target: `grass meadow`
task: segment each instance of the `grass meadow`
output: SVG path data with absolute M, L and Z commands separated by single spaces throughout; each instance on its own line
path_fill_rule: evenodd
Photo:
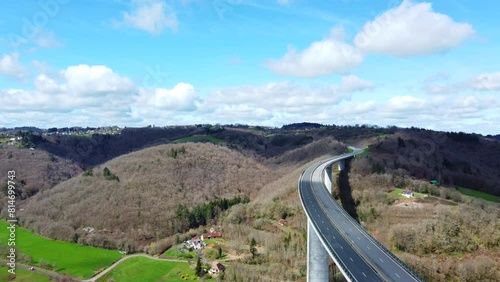
M 500 197 L 479 191 L 467 188 L 461 187 L 457 187 L 457 190 L 461 193 L 465 195 L 471 196 L 477 198 L 483 199 L 489 201 L 500 203 Z
M 120 264 L 111 271 L 96 281 L 99 282 L 113 281 L 128 282 L 132 282 L 141 281 L 145 282 L 152 281 L 167 281 L 171 282 L 184 281 L 198 281 L 198 279 L 188 263 L 155 260 L 143 257 L 134 257 L 126 260 Z
M 58 273 L 67 274 L 76 278 L 89 278 L 93 276 L 95 272 L 105 268 L 122 257 L 122 254 L 115 250 L 110 250 L 102 249 L 49 239 L 38 235 L 17 225 L 16 230 L 16 245 L 17 251 L 31 257 L 31 264 L 44 268 L 50 268 Z M 6 246 L 9 233 L 7 228 L 8 223 L 4 221 L 0 221 L 0 247 Z

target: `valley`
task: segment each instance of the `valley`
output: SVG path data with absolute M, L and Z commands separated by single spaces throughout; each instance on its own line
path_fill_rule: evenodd
M 13 165 L 20 176 L 26 165 L 10 161 L 18 154 L 24 160 L 35 165 L 47 163 L 73 165 L 77 168 L 71 177 L 58 179 L 53 187 L 34 186 L 34 195 L 26 195 L 19 203 L 17 215 L 19 219 L 18 233 L 20 262 L 77 279 L 88 279 L 110 266 L 126 254 L 138 254 L 142 256 L 127 259 L 96 281 L 132 281 L 137 278 L 146 281 L 220 280 L 229 281 L 306 281 L 306 219 L 298 198 L 297 181 L 301 173 L 313 162 L 347 152 L 346 143 L 364 146 L 366 151 L 349 164 L 348 181 L 333 182 L 334 194 L 347 211 L 351 210 L 369 233 L 416 271 L 430 281 L 466 281 L 495 279 L 499 272 L 500 207 L 495 202 L 500 175 L 495 174 L 500 146 L 498 142 L 478 136 L 474 142 L 446 133 L 412 129 L 339 127 L 301 128 L 295 129 L 252 129 L 223 127 L 205 132 L 204 137 L 196 134 L 180 138 L 168 128 L 164 132 L 154 129 L 159 138 L 149 140 L 138 149 L 92 166 L 58 155 L 55 144 L 47 147 L 54 151 L 2 148 L 0 153 L 6 156 L 12 150 L 13 158 L 1 158 L 0 165 L 7 169 Z M 210 269 L 212 262 L 219 261 L 225 266 L 224 274 L 212 278 L 208 275 L 196 276 L 197 252 L 180 253 L 178 244 L 206 233 L 211 229 L 222 232 L 222 239 L 209 240 L 203 251 L 202 268 Z M 78 145 L 60 142 L 65 152 L 78 149 Z M 97 141 L 89 152 L 96 154 L 105 149 Z M 332 265 L 330 271 L 335 279 L 342 279 L 338 270 Z M 132 269 L 144 268 L 143 276 L 133 276 Z M 184 261 L 180 262 L 157 261 L 143 256 Z M 402 190 L 413 191 L 413 198 L 402 197 Z M 4 216 L 6 199 L 3 194 L 0 204 Z M 92 140 L 109 140 L 101 136 L 91 136 Z M 439 179 L 439 186 L 429 183 L 433 179 Z M 19 279 L 29 274 L 19 271 Z M 53 154 L 57 161 L 52 162 L 48 155 Z M 333 178 L 338 177 L 338 171 L 333 171 Z M 48 172 L 39 171 L 41 178 Z

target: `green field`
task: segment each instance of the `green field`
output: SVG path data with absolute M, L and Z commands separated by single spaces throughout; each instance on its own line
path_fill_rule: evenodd
M 216 144 L 223 142 L 223 140 L 216 138 L 212 136 L 204 135 L 194 135 L 196 136 L 191 136 L 178 139 L 175 140 L 174 143 L 194 142 L 210 142 Z
M 474 197 L 483 199 L 489 201 L 500 203 L 500 197 L 479 191 L 467 188 L 461 187 L 457 187 L 456 189 L 462 194 Z
M 411 198 L 407 198 L 402 195 L 402 193 L 403 189 L 397 188 L 396 188 L 388 194 L 389 197 L 393 197 L 399 199 L 399 200 L 410 199 L 416 199 L 428 197 L 428 195 L 421 193 L 413 192 L 413 195 L 415 195 Z
M 13 280 L 9 280 L 9 273 L 7 272 L 8 268 L 4 266 L 0 266 L 0 281 L 7 281 L 28 282 L 34 282 L 32 281 L 41 282 L 50 282 L 50 277 L 41 274 L 18 268 L 17 268 L 15 272 L 17 277 Z
M 76 278 L 90 278 L 97 271 L 106 268 L 123 256 L 116 250 L 107 250 L 60 241 L 49 239 L 35 234 L 23 228 L 16 226 L 16 245 L 17 251 L 29 256 L 32 258 L 32 264 L 40 266 L 47 263 L 55 266 L 53 270 L 60 273 L 67 274 Z M 9 225 L 4 221 L 0 221 L 0 247 L 6 246 L 6 241 L 9 235 L 7 227 Z
M 112 281 L 129 282 L 127 281 L 134 282 L 139 281 L 143 282 L 154 281 L 173 281 L 171 282 L 180 281 L 198 281 L 198 279 L 191 268 L 188 263 L 164 261 L 155 260 L 143 257 L 134 257 L 126 260 L 104 276 L 97 280 L 99 282 L 106 282 L 112 279 Z M 182 279 L 181 275 L 187 275 L 187 279 Z
M 163 256 L 161 257 L 180 259 L 192 259 L 197 257 L 198 255 L 193 251 L 182 253 L 180 250 L 180 245 L 174 245 L 161 255 Z

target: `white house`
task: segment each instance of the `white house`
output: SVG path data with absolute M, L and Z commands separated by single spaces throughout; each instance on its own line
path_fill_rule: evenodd
M 216 276 L 225 270 L 224 264 L 223 266 L 220 262 L 215 261 L 215 262 L 212 263 L 212 267 L 209 271 L 209 274 L 213 275 L 211 276 Z
M 405 197 L 409 198 L 413 197 L 413 192 L 409 190 L 403 190 L 402 195 Z

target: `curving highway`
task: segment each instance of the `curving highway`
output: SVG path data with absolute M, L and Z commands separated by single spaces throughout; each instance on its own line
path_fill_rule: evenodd
M 351 281 L 425 281 L 398 259 L 377 241 L 338 204 L 326 187 L 323 180 L 323 170 L 335 163 L 352 157 L 360 153 L 360 149 L 353 148 L 355 152 L 335 157 L 315 163 L 304 171 L 299 180 L 299 193 L 300 199 L 309 221 L 324 247 L 330 256 L 336 263 L 346 278 Z

